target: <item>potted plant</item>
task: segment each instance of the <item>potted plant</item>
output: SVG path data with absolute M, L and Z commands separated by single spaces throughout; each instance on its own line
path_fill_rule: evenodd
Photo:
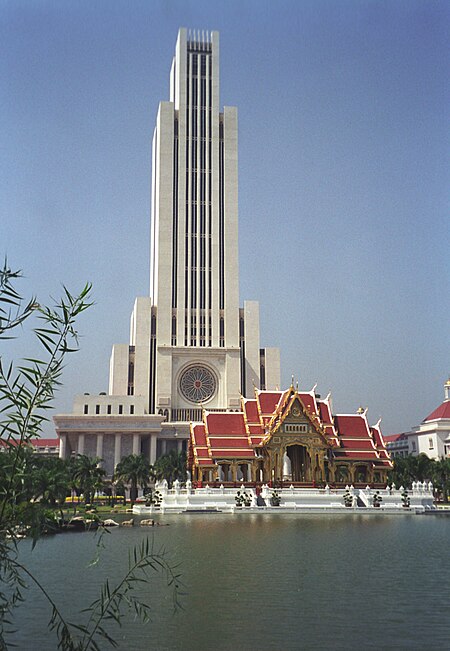
M 406 489 L 403 489 L 405 490 L 401 493 L 401 497 L 402 503 L 403 508 L 409 508 L 410 506 L 410 498 Z
M 377 492 L 373 495 L 372 501 L 374 509 L 375 508 L 380 508 L 382 500 L 383 499 L 379 491 L 375 491 Z
M 163 498 L 161 492 L 157 490 L 152 494 L 151 498 L 151 502 L 155 508 L 159 508 L 161 505 Z
M 347 489 L 343 496 L 344 504 L 344 506 L 348 508 L 352 507 L 353 501 L 353 497 L 349 489 Z
M 241 508 L 244 506 L 248 507 L 251 506 L 251 495 L 249 494 L 244 491 L 239 490 L 235 496 L 235 500 L 236 506 L 237 508 Z
M 280 506 L 281 500 L 281 498 L 277 490 L 274 490 L 271 495 L 270 500 L 270 502 L 271 506 L 275 506 L 276 507 Z

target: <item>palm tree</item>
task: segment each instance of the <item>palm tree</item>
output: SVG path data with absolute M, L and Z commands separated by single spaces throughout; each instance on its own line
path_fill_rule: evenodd
M 114 481 L 119 482 L 130 483 L 130 499 L 132 503 L 136 500 L 138 493 L 138 487 L 145 489 L 148 485 L 152 471 L 150 464 L 144 456 L 131 454 L 121 460 L 116 468 L 114 476 Z
M 434 484 L 437 489 L 442 492 L 443 500 L 446 504 L 448 501 L 448 497 L 450 486 L 450 458 L 443 457 L 438 460 L 434 461 L 433 466 L 433 471 L 432 475 Z
M 97 457 L 89 457 L 85 455 L 78 455 L 73 463 L 72 477 L 75 483 L 80 489 L 84 495 L 84 499 L 85 503 L 90 503 L 94 492 L 102 488 L 106 472 L 100 465 L 102 460 Z
M 155 478 L 159 480 L 166 479 L 170 488 L 175 478 L 181 481 L 185 481 L 187 476 L 186 467 L 186 455 L 185 451 L 179 452 L 172 450 L 167 454 L 157 459 L 154 465 L 154 470 Z
M 49 458 L 45 459 L 41 459 L 37 462 L 31 475 L 31 487 L 33 499 L 39 500 L 44 504 L 54 507 L 58 504 L 62 506 L 69 491 L 70 481 L 66 462 L 58 458 Z

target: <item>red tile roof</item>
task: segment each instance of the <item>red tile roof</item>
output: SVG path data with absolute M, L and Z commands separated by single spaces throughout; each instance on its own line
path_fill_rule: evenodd
M 221 434 L 231 435 L 236 434 L 246 436 L 245 424 L 242 412 L 206 412 L 207 430 L 208 435 Z
M 301 401 L 311 414 L 318 414 L 318 411 L 314 393 L 312 392 L 305 392 L 303 393 L 299 392 L 298 394 Z
M 219 447 L 211 450 L 214 459 L 246 459 L 251 459 L 255 457 L 255 455 L 252 449 L 246 448 L 234 449 L 226 447 Z
M 214 465 L 210 456 L 208 444 L 207 444 L 205 428 L 203 424 L 197 424 L 195 425 L 191 425 L 191 441 L 193 454 L 196 465 L 203 466 L 212 466 Z
M 381 458 L 390 461 L 390 459 L 386 449 L 385 442 L 378 424 L 374 427 L 370 427 L 370 431 L 375 442 L 376 447 L 379 454 Z
M 205 412 L 204 418 L 207 443 L 208 445 L 211 458 L 215 459 L 234 458 L 232 459 L 245 458 L 253 458 L 255 454 L 251 446 L 245 425 L 244 412 Z
M 378 460 L 377 454 L 375 450 L 369 451 L 356 449 L 354 450 L 349 450 L 339 449 L 334 451 L 334 455 L 337 460 L 342 458 L 358 460 Z
M 280 424 L 298 398 L 320 434 L 324 432 L 336 460 L 372 461 L 375 466 L 392 466 L 379 425 L 369 427 L 365 413 L 337 415 L 333 417 L 328 400 L 317 400 L 314 391 L 306 392 L 297 392 L 292 386 L 289 390 L 281 392 L 255 390 L 255 399 L 242 399 L 243 412 L 204 412 L 204 424 L 191 426 L 191 442 L 196 464 L 214 466 L 215 460 L 228 459 L 250 459 L 255 457 L 255 447 L 260 446 L 268 435 L 266 429 L 270 422 L 270 433 Z
M 325 423 L 330 423 L 332 422 L 330 409 L 329 404 L 328 402 L 324 401 L 318 401 L 319 413 L 322 422 Z
M 340 436 L 360 438 L 367 438 L 369 435 L 369 431 L 366 419 L 363 414 L 354 414 L 350 415 L 335 415 L 335 423 Z
M 397 441 L 398 440 L 402 440 L 407 438 L 407 434 L 405 433 L 401 433 L 399 434 L 387 435 L 383 436 L 384 441 L 388 443 Z
M 243 403 L 244 405 L 244 410 L 247 421 L 249 424 L 253 424 L 260 423 L 260 420 L 258 411 L 258 407 L 256 399 L 244 399 Z
M 363 438 L 359 439 L 352 437 L 351 438 L 339 437 L 341 443 L 341 447 L 348 449 L 355 449 L 366 450 L 371 451 L 371 450 L 375 451 L 375 446 L 373 441 L 369 438 Z
M 262 415 L 272 416 L 280 400 L 283 395 L 283 392 L 258 391 L 257 395 L 260 408 Z
M 426 422 L 434 420 L 443 419 L 450 419 L 450 400 L 446 400 L 438 407 L 425 418 L 423 422 Z
M 33 438 L 29 440 L 29 443 L 35 447 L 59 447 L 60 442 L 58 438 Z

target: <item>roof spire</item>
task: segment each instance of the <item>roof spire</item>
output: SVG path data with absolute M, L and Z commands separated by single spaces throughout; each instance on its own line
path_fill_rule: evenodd
M 444 400 L 448 401 L 449 399 L 450 401 L 450 375 L 444 386 Z

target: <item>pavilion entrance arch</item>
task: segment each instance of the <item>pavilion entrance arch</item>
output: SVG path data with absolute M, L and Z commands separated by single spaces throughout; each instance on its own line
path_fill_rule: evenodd
M 291 464 L 291 474 L 293 482 L 308 482 L 312 481 L 312 462 L 311 457 L 306 447 L 300 444 L 296 443 L 294 444 L 286 445 L 286 452 Z

